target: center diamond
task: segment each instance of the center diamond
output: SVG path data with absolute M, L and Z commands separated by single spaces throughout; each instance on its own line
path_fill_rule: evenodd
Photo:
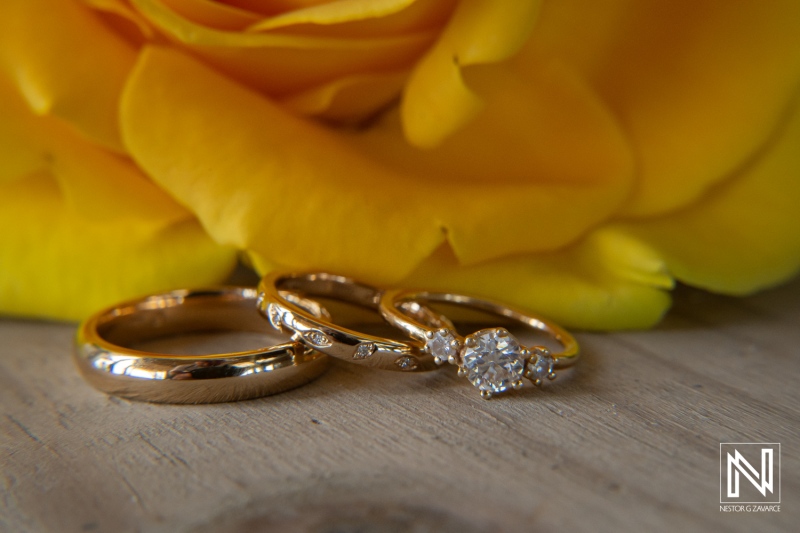
M 497 393 L 505 391 L 522 377 L 525 366 L 525 358 L 519 343 L 516 338 L 503 328 L 492 328 L 478 331 L 467 337 L 462 355 L 462 368 L 466 371 L 468 379 L 483 393 Z

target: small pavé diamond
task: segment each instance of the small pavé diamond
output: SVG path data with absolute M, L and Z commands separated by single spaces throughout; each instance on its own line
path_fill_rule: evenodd
M 458 350 L 455 337 L 451 330 L 441 329 L 431 332 L 430 337 L 426 337 L 426 343 L 425 348 L 427 352 L 439 361 L 448 361 L 450 357 L 456 357 Z
M 528 365 L 526 376 L 527 377 L 536 383 L 541 383 L 553 373 L 554 361 L 548 350 L 542 349 L 534 349 L 535 359 L 532 358 Z
M 395 363 L 401 370 L 408 371 L 412 371 L 418 368 L 418 363 L 416 359 L 410 356 L 403 356 L 396 359 Z
M 359 344 L 354 353 L 353 358 L 356 359 L 365 359 L 373 355 L 376 348 L 374 343 L 369 342 Z
M 331 345 L 330 339 L 323 333 L 317 330 L 310 330 L 303 333 L 302 336 L 304 340 L 316 347 L 326 347 Z
M 467 377 L 482 393 L 493 394 L 506 391 L 519 381 L 525 369 L 525 357 L 517 339 L 503 328 L 481 330 L 467 337 L 462 354 L 462 368 L 466 371 Z
M 270 304 L 268 308 L 268 315 L 270 324 L 278 331 L 282 331 L 282 309 L 278 306 L 274 304 Z

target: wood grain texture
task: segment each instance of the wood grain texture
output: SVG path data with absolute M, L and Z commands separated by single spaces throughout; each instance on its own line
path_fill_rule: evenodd
M 678 290 L 675 307 L 662 325 L 652 331 L 606 334 L 578 334 L 585 357 L 573 371 L 542 391 L 529 386 L 518 393 L 486 402 L 451 368 L 425 375 L 402 375 L 339 363 L 315 383 L 277 396 L 234 404 L 179 406 L 136 403 L 105 396 L 84 384 L 69 359 L 74 325 L 0 320 L 0 448 L 2 455 L 1 531 L 107 532 L 244 531 L 318 532 L 645 531 L 795 531 L 800 513 L 800 281 L 787 286 L 746 299 L 731 299 L 686 289 Z M 782 442 L 782 512 L 738 515 L 719 511 L 719 442 Z

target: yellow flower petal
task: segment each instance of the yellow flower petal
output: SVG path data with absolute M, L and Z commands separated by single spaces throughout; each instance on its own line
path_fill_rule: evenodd
M 626 329 L 651 327 L 659 321 L 670 305 L 670 297 L 667 291 L 672 285 L 672 280 L 665 274 L 663 263 L 645 247 L 625 237 L 609 233 L 594 233 L 576 245 L 554 253 L 519 256 L 468 266 L 460 266 L 450 250 L 443 248 L 421 265 L 419 269 L 402 281 L 401 285 L 477 295 L 496 300 L 545 316 L 565 326 L 586 329 Z
M 86 5 L 105 15 L 111 26 L 119 29 L 121 34 L 129 36 L 133 41 L 140 42 L 154 37 L 155 33 L 153 28 L 141 14 L 131 7 L 127 0 L 80 0 Z
M 282 265 L 344 271 L 375 281 L 399 279 L 436 248 L 444 238 L 439 226 L 423 215 L 425 200 L 406 193 L 405 179 L 359 154 L 326 128 L 293 117 L 274 104 L 246 90 L 189 57 L 173 50 L 151 48 L 144 52 L 131 77 L 123 99 L 122 120 L 125 142 L 136 160 L 156 182 L 196 213 L 216 241 L 249 249 Z
M 226 0 L 227 3 L 236 7 L 267 16 L 273 16 L 277 14 L 327 3 L 331 0 L 234 0 Z
M 348 38 L 318 37 L 286 34 L 226 32 L 205 27 L 183 18 L 156 0 L 130 0 L 134 5 L 165 33 L 222 72 L 272 96 L 287 96 L 356 73 L 367 74 L 408 68 L 415 59 L 428 47 L 435 37 L 435 30 L 425 29 L 405 35 L 370 38 Z
M 776 127 L 800 80 L 800 3 L 795 0 L 745 0 L 723 5 L 718 2 L 689 0 L 663 2 L 607 1 L 602 9 L 586 9 L 585 1 L 563 0 L 544 4 L 534 38 L 525 52 L 558 57 L 572 64 L 592 82 L 628 131 L 640 162 L 641 178 L 623 214 L 640 218 L 665 213 L 695 201 L 755 154 Z
M 70 208 L 61 195 L 58 182 L 45 172 L 0 185 L 0 225 L 14 230 L 5 232 L 0 240 L 0 313 L 29 317 L 79 320 L 96 310 L 120 300 L 177 287 L 205 285 L 223 280 L 234 264 L 235 254 L 211 242 L 195 220 L 189 217 L 163 227 L 155 233 L 141 233 L 134 220 L 97 222 L 85 219 Z
M 613 124 L 576 83 L 574 99 L 565 95 L 563 102 L 573 104 L 577 114 L 555 136 L 587 131 L 602 149 L 584 154 L 584 163 L 593 167 L 595 184 L 584 179 L 562 184 L 545 175 L 539 184 L 528 175 L 503 177 L 507 165 L 499 170 L 498 181 L 459 181 L 439 172 L 414 172 L 372 150 L 381 143 L 359 144 L 359 134 L 339 132 L 296 119 L 270 103 L 184 55 L 159 48 L 144 51 L 123 100 L 123 128 L 129 151 L 156 181 L 197 214 L 217 241 L 253 250 L 272 263 L 305 268 L 324 268 L 380 281 L 398 279 L 407 274 L 444 240 L 443 229 L 464 262 L 475 262 L 511 254 L 556 248 L 576 239 L 623 200 L 631 178 L 631 159 Z M 473 146 L 464 144 L 466 158 Z
M 222 281 L 235 262 L 235 251 L 212 242 L 192 215 L 154 185 L 128 160 L 108 152 L 86 141 L 68 125 L 56 118 L 34 116 L 17 93 L 0 77 L 0 195 L 0 223 L 6 230 L 0 237 L 0 313 L 34 317 L 78 319 L 114 301 L 168 288 L 207 284 Z
M 465 66 L 497 62 L 508 58 L 520 48 L 527 39 L 534 24 L 539 7 L 539 0 L 462 0 L 446 28 L 435 45 L 417 65 L 406 88 L 402 105 L 402 115 L 405 132 L 409 142 L 418 147 L 435 147 L 451 134 L 465 126 L 481 109 L 481 99 L 464 83 L 461 70 Z
M 133 48 L 106 27 L 86 9 L 73 2 L 54 2 L 46 0 L 13 0 L 4 3 L 0 20 L 0 67 L 17 86 L 31 107 L 39 114 L 52 114 L 69 122 L 91 139 L 117 151 L 121 150 L 116 113 L 120 91 L 135 57 Z
M 314 35 L 334 37 L 360 37 L 365 38 L 412 33 L 426 28 L 430 29 L 442 27 L 453 10 L 458 0 L 341 0 L 334 2 L 303 2 L 277 1 L 259 5 L 251 1 L 235 3 L 239 6 L 246 7 L 253 12 L 259 12 L 268 16 L 247 29 L 252 32 L 273 31 L 290 32 L 297 35 Z
M 407 72 L 392 72 L 380 74 L 348 76 L 280 100 L 282 106 L 299 115 L 313 116 L 341 123 L 357 123 L 369 117 L 387 106 L 398 97 L 407 78 Z
M 47 150 L 43 149 L 43 143 L 42 139 L 48 135 L 51 124 L 41 120 L 36 120 L 32 117 L 27 104 L 0 72 L 0 114 L 3 118 L 0 122 L 0 183 L 26 175 L 42 169 L 46 164 L 48 158 Z
M 215 29 L 233 31 L 242 30 L 262 19 L 257 14 L 229 5 L 210 0 L 160 0 L 163 4 L 178 14 L 195 23 Z
M 100 223 L 110 220 L 136 220 L 140 230 L 151 231 L 189 217 L 188 213 L 157 188 L 128 160 L 87 142 L 76 134 L 68 125 L 55 118 L 34 116 L 21 98 L 10 85 L 0 78 L 0 110 L 4 119 L 0 125 L 0 179 L 11 180 L 34 174 L 46 174 L 59 182 L 59 193 L 70 208 L 86 219 Z
M 255 24 L 249 29 L 253 31 L 262 31 L 300 24 L 312 24 L 327 25 L 358 20 L 379 18 L 396 13 L 413 4 L 417 0 L 337 0 L 339 1 L 314 5 L 294 10 L 266 19 Z
M 430 216 L 442 222 L 457 256 L 463 263 L 473 263 L 516 253 L 552 250 L 570 243 L 613 214 L 628 196 L 634 176 L 634 160 L 624 133 L 594 91 L 565 65 L 540 63 L 532 66 L 526 65 L 522 76 L 514 65 L 471 72 L 471 81 L 485 96 L 486 110 L 465 128 L 434 149 L 420 150 L 407 144 L 396 122 L 388 120 L 372 126 L 356 139 L 365 153 L 415 178 L 415 193 L 429 197 Z
M 772 143 L 758 158 L 749 163 L 727 182 L 719 186 L 695 204 L 685 210 L 650 221 L 623 224 L 619 228 L 649 244 L 662 256 L 671 273 L 678 279 L 689 284 L 717 292 L 742 295 L 779 283 L 796 274 L 800 268 L 800 152 L 800 106 L 795 102 L 785 124 L 775 133 Z

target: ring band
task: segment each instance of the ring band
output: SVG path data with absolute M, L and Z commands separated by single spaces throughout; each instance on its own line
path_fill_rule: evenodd
M 459 366 L 459 375 L 467 377 L 486 399 L 512 388 L 517 389 L 522 386 L 522 376 L 540 386 L 545 378 L 552 380 L 556 377 L 554 370 L 571 366 L 578 360 L 579 348 L 576 340 L 564 329 L 549 321 L 489 300 L 456 294 L 399 289 L 385 291 L 379 304 L 379 309 L 384 319 L 410 336 L 425 343 L 424 351 L 434 358 L 437 365 L 446 362 Z M 441 302 L 455 304 L 501 316 L 545 334 L 561 345 L 562 350 L 554 353 L 544 346 L 525 347 L 510 333 L 504 328 L 488 328 L 462 337 L 452 328 L 436 328 L 422 322 L 406 313 L 402 305 L 409 302 Z
M 96 313 L 80 325 L 75 339 L 74 360 L 85 379 L 98 389 L 109 394 L 136 400 L 166 403 L 214 403 L 241 400 L 271 395 L 305 384 L 319 376 L 327 367 L 328 357 L 297 342 L 289 342 L 263 348 L 232 353 L 201 355 L 172 355 L 147 352 L 125 347 L 131 343 L 157 339 L 188 333 L 219 331 L 241 331 L 263 333 L 268 331 L 256 310 L 257 291 L 253 288 L 231 287 L 199 290 L 179 290 L 125 302 Z M 320 312 L 311 305 L 311 311 Z
M 436 368 L 434 358 L 423 351 L 423 344 L 411 339 L 399 341 L 357 332 L 334 324 L 329 320 L 315 316 L 288 299 L 285 290 L 307 297 L 325 297 L 354 304 L 377 312 L 382 290 L 346 277 L 323 273 L 299 273 L 278 271 L 265 276 L 259 285 L 259 309 L 276 330 L 292 333 L 293 338 L 301 341 L 314 348 L 334 357 L 354 363 L 382 369 L 410 372 L 430 371 Z M 419 319 L 443 326 L 450 324 L 421 308 L 416 308 Z

